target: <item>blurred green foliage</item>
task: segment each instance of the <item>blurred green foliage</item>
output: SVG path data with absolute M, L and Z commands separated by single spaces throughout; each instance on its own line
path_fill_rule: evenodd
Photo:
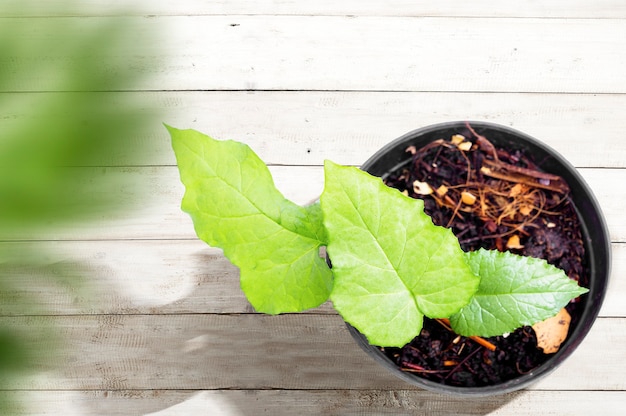
M 100 18 L 42 17 L 8 18 L 0 16 L 0 392 L 10 389 L 16 378 L 36 369 L 52 355 L 50 337 L 52 330 L 34 324 L 24 336 L 24 318 L 41 312 L 19 287 L 19 279 L 56 279 L 63 284 L 79 284 L 78 274 L 67 264 L 59 268 L 60 260 L 40 252 L 31 252 L 19 241 L 31 239 L 51 226 L 73 227 L 79 223 L 132 209 L 128 198 L 119 198 L 119 190 L 131 185 L 134 190 L 142 187 L 128 183 L 133 177 L 116 171 L 114 167 L 131 152 L 142 152 L 142 131 L 161 119 L 150 102 L 142 102 L 129 92 L 139 88 L 143 72 L 127 62 L 129 44 L 134 52 L 142 50 L 140 42 L 152 43 L 154 38 L 127 18 Z M 0 415 L 15 413 L 17 404 L 6 399 L 12 395 L 0 394 Z M 140 57 L 144 67 L 158 65 L 154 58 Z M 142 202 L 143 195 L 135 195 L 134 202 Z
M 98 172 L 75 167 L 114 165 L 123 153 L 141 151 L 134 139 L 151 116 L 142 103 L 132 102 L 128 92 L 138 81 L 139 71 L 126 65 L 123 52 L 128 44 L 137 42 L 130 21 L 118 18 L 92 18 L 92 26 L 77 18 L 24 18 L 4 20 L 0 28 L 0 229 L 40 226 L 51 221 L 69 221 L 92 217 L 100 212 L 121 208 L 111 193 L 119 184 Z M 94 186 L 102 191 L 93 192 Z M 86 188 L 90 197 L 85 199 Z

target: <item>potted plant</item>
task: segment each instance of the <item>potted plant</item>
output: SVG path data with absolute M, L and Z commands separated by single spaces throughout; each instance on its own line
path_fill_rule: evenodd
M 411 132 L 388 145 L 358 169 L 325 162 L 325 187 L 319 202 L 302 208 L 283 197 L 274 185 L 266 165 L 244 143 L 219 141 L 192 130 L 168 128 L 186 192 L 181 207 L 191 215 L 197 235 L 210 245 L 220 247 L 231 261 L 240 268 L 241 288 L 257 311 L 272 314 L 303 311 L 331 300 L 359 344 L 375 358 L 405 380 L 427 389 L 460 394 L 494 394 L 520 389 L 553 369 L 577 347 L 596 317 L 606 288 L 610 249 L 606 227 L 593 195 L 575 170 L 551 149 L 518 131 L 487 123 L 446 123 Z M 557 239 L 551 236 L 565 224 L 544 219 L 565 201 L 569 208 L 565 234 L 580 243 L 573 255 L 555 257 Z M 561 343 L 539 328 L 553 323 L 562 328 L 569 310 L 574 312 L 571 325 L 558 352 L 531 359 L 528 345 L 537 350 L 537 338 L 542 338 L 544 350 Z M 505 363 L 516 368 L 503 376 L 488 374 Z M 509 188 L 488 190 L 498 181 L 509 182 Z M 538 219 L 543 222 L 544 233 L 534 233 Z M 518 215 L 526 216 L 530 219 L 511 226 Z M 497 214 L 491 205 L 502 205 L 506 210 Z M 532 240 L 543 239 L 543 253 Z M 487 368 L 487 376 L 471 377 Z M 449 149 L 455 156 L 441 155 Z

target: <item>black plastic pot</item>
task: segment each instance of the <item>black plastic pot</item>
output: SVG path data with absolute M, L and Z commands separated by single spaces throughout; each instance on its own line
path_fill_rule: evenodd
M 485 396 L 505 393 L 521 389 L 546 376 L 558 366 L 576 349 L 590 329 L 598 314 L 606 292 L 610 270 L 611 245 L 607 227 L 598 203 L 589 187 L 573 166 L 555 151 L 543 143 L 523 133 L 504 126 L 482 122 L 469 122 L 476 132 L 486 137 L 497 147 L 523 150 L 541 168 L 546 172 L 561 176 L 570 185 L 572 202 L 578 215 L 581 225 L 589 273 L 588 292 L 583 298 L 584 305 L 577 325 L 570 329 L 570 335 L 558 352 L 530 373 L 497 385 L 481 387 L 458 387 L 441 384 L 422 378 L 418 375 L 401 371 L 378 347 L 370 345 L 365 337 L 348 324 L 350 332 L 356 341 L 367 353 L 397 376 L 413 385 L 432 391 L 460 395 Z M 451 122 L 424 127 L 410 132 L 386 145 L 363 164 L 362 169 L 376 176 L 384 177 L 402 167 L 410 162 L 410 155 L 406 153 L 407 147 L 414 145 L 418 149 L 430 142 L 441 138 L 448 139 L 455 133 L 467 134 L 466 122 Z

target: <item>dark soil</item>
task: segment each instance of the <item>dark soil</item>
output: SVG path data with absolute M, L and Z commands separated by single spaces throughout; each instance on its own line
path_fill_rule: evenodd
M 587 287 L 588 274 L 584 261 L 584 249 L 578 218 L 568 197 L 569 189 L 561 178 L 543 172 L 522 152 L 494 148 L 488 139 L 476 133 L 469 125 L 464 131 L 459 131 L 471 145 L 462 150 L 448 138 L 430 144 L 421 149 L 407 148 L 412 155 L 412 162 L 405 168 L 388 176 L 384 182 L 412 197 L 424 199 L 425 209 L 435 224 L 452 228 L 465 252 L 481 248 L 507 250 L 519 254 L 542 258 L 565 271 L 569 277 Z M 422 333 L 403 348 L 381 348 L 401 369 L 441 383 L 468 387 L 498 384 L 530 372 L 551 357 L 537 347 L 535 333 L 531 327 L 520 328 L 506 337 L 494 337 L 486 339 L 496 346 L 496 351 L 491 351 L 470 339 L 458 336 L 439 321 L 426 319 Z M 448 188 L 446 193 L 419 194 L 420 189 L 414 189 L 414 181 L 426 182 L 434 191 L 443 185 Z M 581 306 L 576 299 L 566 307 L 572 318 L 570 330 L 576 325 Z M 470 192 L 477 199 L 472 205 L 462 202 L 462 192 Z

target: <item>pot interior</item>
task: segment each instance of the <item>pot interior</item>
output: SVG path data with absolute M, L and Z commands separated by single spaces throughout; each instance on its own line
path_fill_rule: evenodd
M 543 171 L 561 176 L 568 183 L 571 192 L 569 197 L 579 219 L 582 232 L 588 281 L 580 283 L 589 288 L 589 293 L 582 297 L 581 315 L 577 321 L 570 329 L 568 339 L 564 342 L 559 351 L 530 373 L 497 385 L 481 387 L 455 387 L 427 380 L 417 375 L 400 371 L 396 365 L 376 347 L 369 345 L 365 337 L 348 324 L 351 333 L 359 344 L 375 359 L 406 381 L 430 390 L 455 394 L 470 395 L 487 395 L 503 393 L 520 389 L 548 374 L 567 358 L 581 342 L 590 329 L 598 314 L 604 298 L 608 282 L 611 250 L 608 230 L 599 205 L 591 190 L 576 169 L 558 153 L 543 143 L 522 132 L 500 125 L 482 122 L 469 122 L 475 132 L 486 137 L 496 147 L 521 150 Z M 410 146 L 414 146 L 418 149 L 431 142 L 440 139 L 448 139 L 455 134 L 461 134 L 468 138 L 473 136 L 466 123 L 460 121 L 433 125 L 412 131 L 386 145 L 363 164 L 361 168 L 371 174 L 385 179 L 389 174 L 403 168 L 411 162 L 411 157 L 405 150 Z

